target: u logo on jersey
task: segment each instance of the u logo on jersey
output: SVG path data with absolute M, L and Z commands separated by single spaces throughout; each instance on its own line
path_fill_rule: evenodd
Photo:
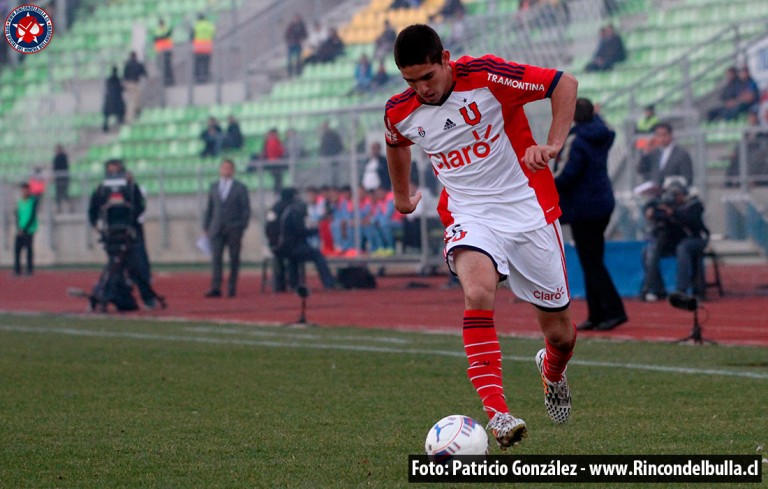
M 469 103 L 469 108 L 472 112 L 471 118 L 466 106 L 459 109 L 459 111 L 462 116 L 464 120 L 468 125 L 473 126 L 479 123 L 482 117 L 476 102 Z

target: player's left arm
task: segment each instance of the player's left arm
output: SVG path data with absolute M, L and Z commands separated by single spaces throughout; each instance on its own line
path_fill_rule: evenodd
M 532 146 L 527 148 L 522 162 L 533 172 L 546 168 L 550 159 L 555 158 L 564 145 L 572 123 L 574 114 L 578 87 L 578 82 L 574 76 L 568 73 L 563 73 L 551 95 L 552 120 L 546 144 Z

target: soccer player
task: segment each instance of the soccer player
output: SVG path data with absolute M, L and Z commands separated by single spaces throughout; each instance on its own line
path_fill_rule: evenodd
M 510 62 L 492 55 L 475 58 L 466 56 L 452 62 L 437 33 L 427 25 L 412 25 L 399 32 L 394 49 L 395 62 L 410 88 L 388 100 L 385 117 L 388 167 L 392 178 L 396 209 L 405 214 L 413 212 L 421 198 L 421 194 L 410 195 L 408 183 L 411 163 L 410 145 L 416 144 L 428 154 L 437 177 L 444 186 L 437 209 L 445 226 L 445 255 L 450 271 L 460 279 L 464 292 L 463 340 L 469 363 L 468 374 L 490 420 L 488 425 L 502 449 L 518 444 L 527 433 L 525 422 L 509 413 L 502 385 L 502 359 L 494 322 L 494 304 L 497 285 L 504 280 L 515 294 L 535 307 L 536 317 L 545 338 L 545 347 L 534 357 L 544 385 L 546 411 L 554 422 L 563 423 L 571 412 L 571 395 L 564 373 L 575 344 L 576 332 L 568 309 L 570 301 L 560 225 L 558 197 L 548 163 L 559 152 L 566 139 L 573 119 L 578 83 L 572 75 L 555 70 Z M 546 145 L 534 141 L 523 107 L 526 103 L 550 97 L 552 117 Z

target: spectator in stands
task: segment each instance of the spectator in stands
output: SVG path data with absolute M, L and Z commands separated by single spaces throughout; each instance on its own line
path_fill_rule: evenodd
M 194 64 L 195 82 L 199 84 L 208 83 L 210 79 L 210 70 L 211 58 L 213 51 L 213 45 L 216 31 L 215 26 L 211 21 L 207 19 L 203 13 L 199 13 L 192 32 L 192 48 L 194 56 Z
M 340 135 L 335 129 L 331 128 L 328 120 L 325 120 L 321 126 L 319 154 L 323 159 L 323 163 L 328 163 L 330 167 L 331 181 L 332 185 L 337 186 L 339 177 L 338 172 L 338 161 L 332 157 L 339 155 L 344 149 L 343 143 Z
M 382 188 L 388 191 L 391 190 L 391 182 L 388 169 L 386 157 L 382 153 L 382 148 L 380 142 L 373 142 L 370 147 L 370 156 L 364 167 L 362 174 L 362 186 L 366 191 Z
M 318 188 L 314 186 L 309 186 L 304 189 L 305 201 L 307 204 L 307 217 L 306 224 L 308 228 L 318 228 L 318 234 L 320 233 L 319 226 L 326 216 L 327 210 L 325 204 L 324 196 L 320 192 Z M 308 238 L 308 241 L 313 247 L 320 248 L 320 240 L 318 236 L 313 236 Z
M 22 275 L 21 258 L 22 251 L 26 250 L 26 275 L 32 275 L 34 266 L 33 238 L 38 226 L 37 216 L 38 202 L 38 198 L 33 196 L 28 183 L 20 184 L 21 196 L 16 205 L 15 215 L 17 232 L 14 247 L 14 272 L 16 276 Z
M 123 76 L 124 87 L 126 94 L 126 120 L 129 124 L 134 121 L 140 109 L 141 99 L 141 91 L 140 87 L 141 79 L 147 77 L 147 73 L 144 64 L 138 59 L 135 51 L 131 51 L 129 58 L 124 65 Z
M 367 191 L 361 186 L 358 187 L 358 207 L 360 230 L 362 240 L 361 244 L 368 253 L 375 253 L 383 248 L 381 236 L 374 222 L 374 200 L 373 191 Z M 349 223 L 350 227 L 354 225 L 354 220 L 350 219 Z
M 376 38 L 375 42 L 374 59 L 380 61 L 381 61 L 391 55 L 397 34 L 388 19 L 384 19 L 384 27 L 382 33 Z
M 205 157 L 208 156 L 215 157 L 220 154 L 224 137 L 222 130 L 216 118 L 214 117 L 209 117 L 206 129 L 201 132 L 200 137 L 205 144 L 203 151 L 201 152 L 201 156 Z
M 638 166 L 638 173 L 644 180 L 654 185 L 657 189 L 661 189 L 662 185 L 667 177 L 674 176 L 680 176 L 684 178 L 687 186 L 693 182 L 693 166 L 690 154 L 683 148 L 677 145 L 674 140 L 672 127 L 669 123 L 661 122 L 654 127 L 654 136 L 646 154 L 641 157 Z
M 355 66 L 355 71 L 354 75 L 355 79 L 355 87 L 353 88 L 351 93 L 363 93 L 368 91 L 371 86 L 373 76 L 371 63 L 368 57 L 365 53 L 362 53 L 359 58 Z
M 317 228 L 307 228 L 305 222 L 307 215 L 307 205 L 299 199 L 295 188 L 286 188 L 281 191 L 279 201 L 273 206 L 268 215 L 265 229 L 271 251 L 276 258 L 274 291 L 279 292 L 286 292 L 286 266 L 288 274 L 287 284 L 292 290 L 300 286 L 298 268 L 301 263 L 311 261 L 315 264 L 322 283 L 325 289 L 332 289 L 336 287 L 336 282 L 325 258 L 317 248 L 313 247 L 308 243 L 307 238 L 318 233 Z
M 316 19 L 313 22 L 308 32 L 308 36 L 305 43 L 304 42 L 305 47 L 303 51 L 303 58 L 304 60 L 317 51 L 320 46 L 328 37 L 328 30 L 324 28 L 321 22 Z
M 302 66 L 302 43 L 307 39 L 308 35 L 306 27 L 301 15 L 295 14 L 293 18 L 287 27 L 284 36 L 288 51 L 287 66 L 288 77 L 298 76 L 301 74 Z
M 561 216 L 560 223 L 569 224 L 584 277 L 588 313 L 587 320 L 580 324 L 576 329 L 605 331 L 611 330 L 627 321 L 625 309 L 611 277 L 604 263 L 605 233 L 615 206 L 614 196 L 607 168 L 609 152 L 617 134 L 603 122 L 589 99 L 577 98 L 573 124 L 568 138 L 555 162 L 555 184 L 560 197 Z
M 644 252 L 644 275 L 640 299 L 649 302 L 653 302 L 666 296 L 666 291 L 659 267 L 661 258 L 667 256 L 675 256 L 677 260 L 676 281 L 676 293 L 689 295 L 689 291 L 703 300 L 704 292 L 700 277 L 696 277 L 703 268 L 703 251 L 708 242 L 709 232 L 703 221 L 704 208 L 700 200 L 679 177 L 671 177 L 665 181 L 662 195 L 646 204 L 644 212 L 651 228 L 649 240 Z
M 285 149 L 279 135 L 277 128 L 272 128 L 267 132 L 263 147 L 262 158 L 267 161 L 276 161 L 284 158 L 285 154 Z
M 286 157 L 291 161 L 295 161 L 304 156 L 305 152 L 303 146 L 303 142 L 300 134 L 294 128 L 290 128 L 286 131 L 285 142 L 285 149 Z
M 277 128 L 272 128 L 266 134 L 262 151 L 261 158 L 266 164 L 266 168 L 271 174 L 273 178 L 275 192 L 279 193 L 282 189 L 283 175 L 288 168 L 288 164 L 284 159 L 286 155 L 285 148 L 279 136 Z
M 406 8 L 419 8 L 424 0 L 393 0 L 393 1 L 389 8 L 390 10 Z
M 747 116 L 748 126 L 745 130 L 743 137 L 746 144 L 746 174 L 751 179 L 756 177 L 760 181 L 754 182 L 759 185 L 764 185 L 768 184 L 768 140 L 768 128 L 760 124 L 758 115 L 756 111 L 752 109 Z M 741 143 L 737 143 L 730 157 L 730 163 L 726 171 L 726 186 L 731 187 L 739 185 L 741 181 L 740 176 L 740 157 L 739 150 Z
M 539 0 L 519 0 L 518 3 L 518 12 L 524 12 L 539 4 Z
M 731 110 L 738 105 L 738 97 L 741 87 L 738 77 L 738 72 L 737 68 L 732 66 L 727 69 L 723 80 L 719 89 L 719 96 L 720 104 L 708 111 L 707 118 L 711 121 L 722 117 L 725 112 Z
M 611 70 L 615 64 L 626 59 L 626 53 L 622 38 L 615 30 L 612 24 L 608 24 L 601 29 L 597 48 L 592 59 L 584 69 L 589 72 Z
M 315 52 L 308 57 L 305 61 L 305 63 L 324 63 L 333 61 L 344 52 L 344 44 L 335 28 L 331 27 L 328 32 L 328 36 L 320 45 Z
M 341 255 L 354 254 L 354 242 L 352 225 L 353 209 L 351 194 L 351 188 L 347 186 L 339 188 L 332 203 L 332 213 L 331 230 L 335 247 L 334 254 Z
M 639 134 L 648 134 L 653 133 L 653 128 L 660 122 L 655 112 L 655 106 L 651 104 L 644 107 L 643 112 L 643 117 L 637 121 L 635 128 L 635 132 Z
M 154 32 L 154 48 L 157 55 L 157 59 L 159 70 L 162 76 L 164 86 L 172 86 L 174 83 L 174 79 L 172 59 L 173 48 L 174 46 L 172 35 L 173 30 L 171 26 L 167 25 L 164 20 L 160 18 Z
M 42 197 L 45 192 L 46 188 L 47 179 L 42 167 L 38 166 L 35 166 L 27 182 L 29 185 L 30 192 L 33 197 L 38 198 L 42 204 Z
M 118 124 L 123 124 L 125 116 L 125 104 L 123 96 L 123 86 L 118 74 L 118 70 L 117 66 L 112 66 L 111 76 L 107 78 L 105 86 L 105 94 L 103 108 L 104 121 L 103 126 L 103 131 L 108 133 L 109 127 L 109 116 L 115 115 Z
M 383 187 L 379 187 L 373 191 L 373 224 L 376 232 L 380 237 L 381 246 L 375 255 L 380 256 L 392 256 L 395 252 L 395 232 L 403 230 L 403 221 L 405 216 L 395 210 L 394 203 L 394 194 L 389 190 Z
M 315 213 L 320 218 L 317 224 L 321 251 L 324 255 L 329 256 L 334 254 L 335 250 L 331 228 L 333 213 L 332 204 L 335 200 L 337 196 L 334 190 L 329 185 L 323 185 L 318 190 L 318 194 L 314 201 Z
M 223 257 L 224 247 L 228 248 L 230 264 L 230 272 L 228 280 L 228 297 L 235 297 L 240 264 L 240 254 L 243 235 L 249 223 L 251 210 L 248 190 L 245 185 L 234 177 L 235 165 L 232 160 L 224 159 L 221 164 L 219 170 L 220 178 L 211 184 L 208 197 L 208 201 L 203 220 L 203 230 L 210 241 L 212 260 L 212 272 L 211 287 L 209 291 L 205 293 L 205 297 L 214 298 L 222 297 L 221 289 L 223 270 Z
M 751 75 L 748 68 L 745 66 L 737 70 L 734 68 L 729 68 L 726 73 L 726 81 L 720 93 L 721 105 L 712 109 L 708 113 L 708 120 L 712 121 L 717 119 L 732 120 L 741 116 L 752 110 L 756 109 L 760 100 L 760 92 L 758 87 Z
M 61 144 L 57 144 L 55 148 L 55 155 L 52 162 L 52 168 L 55 185 L 55 196 L 57 212 L 62 212 L 62 207 L 65 202 L 68 203 L 71 213 L 73 211 L 72 204 L 69 198 L 68 193 L 70 180 L 68 156 Z
M 379 62 L 377 71 L 374 75 L 371 83 L 371 87 L 375 89 L 384 85 L 389 81 L 389 76 L 386 70 L 385 64 L 383 60 Z
M 239 123 L 233 115 L 228 115 L 228 125 L 223 139 L 222 146 L 223 149 L 239 149 L 243 147 L 244 140 Z

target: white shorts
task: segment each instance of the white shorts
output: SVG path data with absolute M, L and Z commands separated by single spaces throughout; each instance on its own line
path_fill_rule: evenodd
M 475 221 L 463 222 L 457 221 L 445 230 L 445 256 L 451 273 L 456 275 L 452 250 L 459 248 L 473 249 L 487 255 L 492 261 L 502 280 L 507 279 L 508 286 L 517 297 L 533 304 L 544 311 L 558 311 L 567 308 L 570 300 L 561 229 L 558 221 L 538 229 L 520 233 L 505 233 L 491 228 Z

